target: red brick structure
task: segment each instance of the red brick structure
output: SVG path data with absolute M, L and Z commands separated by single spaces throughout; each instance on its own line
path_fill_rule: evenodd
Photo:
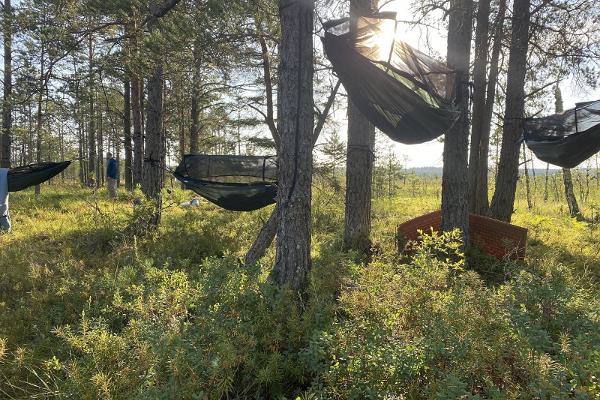
M 508 258 L 513 259 L 523 260 L 525 257 L 527 237 L 527 229 L 504 222 L 470 213 L 469 225 L 470 229 L 471 243 L 480 249 L 485 253 L 500 259 Z M 420 240 L 420 235 L 417 230 L 421 230 L 425 233 L 431 232 L 431 228 L 435 231 L 439 231 L 441 222 L 441 211 L 436 211 L 418 217 L 408 221 L 398 226 L 397 235 L 399 243 L 405 243 L 410 240 L 415 241 Z

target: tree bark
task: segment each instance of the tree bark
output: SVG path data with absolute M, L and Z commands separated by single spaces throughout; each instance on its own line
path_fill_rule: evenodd
M 278 219 L 276 253 L 274 275 L 278 285 L 288 285 L 294 289 L 301 290 L 306 287 L 311 264 L 311 207 L 313 116 L 313 36 L 314 0 L 279 0 L 282 39 L 280 45 L 280 130 L 281 142 L 279 154 L 278 189 Z
M 246 265 L 252 265 L 256 264 L 270 246 L 274 239 L 277 229 L 277 209 L 275 208 L 269 217 L 267 221 L 263 226 L 256 239 L 247 253 L 244 261 Z
M 36 160 L 39 164 L 42 160 L 42 138 L 43 116 L 43 109 L 42 111 L 44 97 L 44 93 L 46 88 L 45 68 L 46 54 L 45 44 L 42 42 L 40 54 L 40 66 L 39 89 L 37 100 L 36 129 Z M 40 185 L 35 185 L 35 195 L 37 196 L 41 193 L 41 189 Z
M 525 179 L 526 199 L 528 208 L 530 211 L 533 207 L 531 192 L 530 176 L 529 175 L 527 155 L 525 144 L 524 142 L 523 144 L 523 157 L 524 175 Z
M 88 185 L 92 186 L 94 185 L 98 186 L 100 177 L 97 174 L 97 162 L 95 120 L 95 110 L 94 87 L 93 56 L 93 37 L 90 35 L 88 43 L 88 84 L 89 106 L 89 117 L 88 142 L 88 160 L 89 164 L 88 171 Z M 96 176 L 94 180 L 94 175 Z
M 199 124 L 200 108 L 199 104 L 200 102 L 200 91 L 201 69 L 201 45 L 198 39 L 194 44 L 193 55 L 194 60 L 192 84 L 191 107 L 191 116 L 190 139 L 190 153 L 194 154 L 198 152 L 199 148 L 199 132 L 200 128 Z
M 348 249 L 353 249 L 365 254 L 369 252 L 371 245 L 370 233 L 371 229 L 371 209 L 372 187 L 373 155 L 375 140 L 375 128 L 353 103 L 348 97 L 348 131 L 346 177 L 344 246 Z M 350 0 L 351 33 L 356 32 L 357 17 L 373 10 L 377 5 L 377 1 L 367 0 Z
M 161 192 L 163 185 L 163 172 L 161 168 L 164 153 L 163 130 L 163 91 L 164 83 L 162 54 L 156 54 L 154 62 L 155 66 L 151 77 L 148 82 L 148 101 L 146 123 L 146 127 L 145 148 L 143 170 L 142 189 L 147 198 L 153 201 L 155 205 L 155 210 L 153 216 L 149 222 L 151 226 L 156 227 L 160 223 L 161 215 Z
M 11 164 L 12 126 L 12 19 L 12 11 L 11 0 L 5 0 L 4 3 L 3 29 L 4 33 L 4 80 L 3 91 L 2 114 L 2 133 L 0 151 L 0 167 L 5 168 L 10 168 Z
M 544 202 L 547 202 L 548 200 L 548 188 L 549 170 L 549 163 L 547 163 L 545 173 L 544 187 L 544 191 L 543 198 Z
M 475 54 L 473 70 L 473 83 L 474 87 L 473 96 L 472 129 L 469 162 L 469 211 L 475 213 L 479 213 L 481 209 L 488 208 L 480 204 L 483 199 L 479 198 L 478 178 L 479 174 L 479 170 L 482 166 L 482 158 L 488 155 L 482 153 L 483 141 L 483 134 L 485 119 L 486 97 L 486 80 L 487 58 L 489 50 L 489 28 L 490 6 L 491 0 L 480 0 L 477 13 L 477 25 L 475 37 Z
M 488 186 L 489 154 L 491 127 L 493 112 L 496 96 L 496 91 L 499 72 L 500 54 L 504 32 L 504 23 L 506 11 L 506 0 L 500 0 L 498 12 L 494 25 L 494 41 L 490 63 L 486 97 L 485 114 L 483 123 L 479 149 L 479 164 L 477 168 L 477 179 L 475 195 L 475 212 L 481 215 L 485 215 L 489 214 Z
M 491 214 L 494 218 L 504 221 L 510 222 L 513 211 L 518 176 L 519 158 L 519 140 L 522 130 L 522 120 L 524 116 L 524 88 L 527 65 L 527 58 L 530 17 L 530 0 L 515 0 L 513 5 L 512 30 L 507 80 L 507 86 L 505 112 L 505 119 L 503 128 L 502 145 L 496 180 L 496 187 L 492 201 Z
M 133 178 L 132 163 L 133 155 L 132 148 L 131 103 L 131 88 L 129 80 L 124 80 L 124 100 L 123 117 L 124 141 L 125 161 L 124 170 L 125 188 L 130 191 L 133 190 Z
M 141 96 L 140 90 L 141 86 L 140 79 L 134 74 L 131 78 L 131 102 L 133 125 L 133 162 L 132 175 L 134 187 L 142 184 L 143 170 L 144 146 L 142 128 Z
M 565 194 L 569 210 L 569 212 L 572 217 L 580 217 L 581 214 L 574 191 L 572 175 L 571 170 L 567 168 L 563 168 L 563 179 L 565 191 Z
M 469 244 L 468 203 L 468 182 L 469 108 L 469 64 L 471 43 L 473 6 L 473 0 L 452 0 L 449 21 L 447 54 L 448 66 L 456 71 L 452 90 L 455 106 L 459 113 L 458 118 L 445 136 L 443 158 L 441 229 L 447 231 L 457 228 L 461 230 L 466 248 Z

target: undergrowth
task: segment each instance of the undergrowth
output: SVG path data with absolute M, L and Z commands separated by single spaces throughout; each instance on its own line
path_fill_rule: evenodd
M 374 200 L 374 239 L 378 252 L 367 266 L 356 254 L 342 252 L 343 195 L 324 188 L 315 189 L 313 266 L 307 298 L 277 287 L 270 280 L 273 249 L 255 266 L 242 266 L 239 260 L 272 210 L 249 213 L 228 213 L 202 202 L 200 207 L 182 208 L 178 205 L 190 195 L 177 189 L 166 191 L 162 227 L 154 233 L 141 228 L 145 209 L 131 205 L 137 194 L 123 195 L 119 201 L 108 201 L 105 194 L 69 186 L 62 189 L 45 189 L 38 199 L 27 191 L 11 197 L 15 232 L 0 237 L 0 398 L 153 399 L 281 398 L 332 399 L 523 399 L 600 398 L 600 302 L 597 285 L 600 269 L 597 224 L 569 219 L 553 205 L 555 212 L 518 209 L 514 221 L 531 229 L 527 263 L 472 258 L 467 262 L 460 252 L 459 235 L 450 233 L 428 237 L 409 257 L 396 254 L 393 228 L 399 222 L 436 208 L 435 189 L 415 199 L 409 188 L 395 197 Z

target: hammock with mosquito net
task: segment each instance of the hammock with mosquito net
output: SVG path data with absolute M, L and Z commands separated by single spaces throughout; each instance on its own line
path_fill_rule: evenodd
M 15 192 L 23 190 L 27 188 L 41 184 L 49 180 L 59 174 L 70 165 L 71 161 L 66 161 L 62 162 L 47 162 L 34 164 L 13 168 L 8 171 L 7 179 L 8 181 L 8 192 Z
M 275 156 L 209 155 L 201 154 L 185 155 L 173 175 L 186 186 L 207 200 L 222 208 L 233 211 L 253 211 L 275 203 L 277 192 L 276 176 L 277 172 L 277 160 Z
M 600 151 L 600 100 L 590 102 L 578 103 L 575 108 L 568 110 L 561 114 L 557 114 L 541 118 L 529 118 L 524 120 L 524 139 L 526 144 L 540 160 L 566 168 L 573 168 Z
M 325 33 L 322 39 L 326 55 L 330 61 L 334 71 L 343 84 L 351 100 L 369 121 L 393 140 L 407 144 L 417 144 L 432 140 L 447 132 L 458 115 L 453 109 L 451 95 L 455 74 L 444 64 L 425 54 L 396 38 L 397 24 L 395 13 L 380 13 L 351 20 L 347 18 L 324 23 Z
M 52 178 L 60 173 L 70 165 L 70 160 L 63 162 L 53 162 L 41 163 L 18 167 L 11 169 L 0 169 L 0 232 L 11 232 L 11 223 L 8 200 L 10 192 L 16 192 L 42 183 Z

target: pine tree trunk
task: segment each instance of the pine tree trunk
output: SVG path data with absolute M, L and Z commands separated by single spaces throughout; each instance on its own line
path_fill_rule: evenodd
M 442 230 L 447 231 L 458 228 L 462 231 L 465 246 L 469 245 L 468 180 L 469 108 L 469 64 L 471 44 L 473 4 L 473 0 L 452 0 L 451 5 L 448 33 L 448 45 L 447 52 L 448 66 L 456 72 L 452 90 L 455 105 L 459 112 L 458 119 L 446 134 L 444 139 L 442 197 L 441 226 Z
M 275 208 L 267 221 L 263 226 L 256 239 L 247 253 L 244 261 L 246 265 L 252 265 L 256 264 L 270 246 L 275 236 L 277 229 L 277 209 Z
M 528 167 L 527 154 L 525 146 L 525 143 L 523 143 L 523 156 L 524 174 L 525 178 L 526 198 L 527 204 L 529 211 L 533 208 L 531 192 L 531 188 L 529 172 Z
M 131 86 L 131 104 L 133 123 L 133 162 L 132 175 L 134 187 L 142 184 L 143 170 L 144 146 L 143 140 L 142 125 L 141 98 L 141 92 L 140 94 L 141 85 L 140 81 L 135 74 L 130 78 Z
M 527 62 L 528 39 L 530 19 L 530 0 L 515 0 L 513 6 L 512 31 L 507 80 L 507 86 L 505 112 L 505 119 L 503 129 L 502 146 L 496 180 L 496 187 L 492 201 L 491 214 L 494 218 L 504 221 L 510 222 L 513 210 L 518 177 L 519 157 L 519 144 L 518 140 L 522 132 L 522 119 L 524 115 L 524 87 Z
M 36 160 L 39 164 L 42 160 L 42 136 L 43 118 L 43 114 L 42 107 L 43 107 L 44 93 L 46 88 L 45 81 L 45 64 L 46 58 L 45 47 L 42 42 L 40 61 L 39 93 L 37 99 L 36 129 Z M 40 185 L 35 185 L 35 195 L 37 196 L 41 193 L 41 189 Z
M 574 191 L 572 175 L 571 170 L 567 168 L 562 168 L 563 175 L 563 179 L 565 191 L 566 200 L 569 208 L 569 212 L 572 217 L 580 217 L 581 214 Z
M 99 118 L 98 119 L 98 126 L 99 128 L 97 136 L 98 150 L 98 161 L 97 165 L 96 174 L 98 178 L 97 183 L 97 187 L 99 188 L 104 186 L 104 156 L 105 158 L 104 149 L 104 144 L 103 140 L 104 138 L 102 113 L 101 109 L 98 114 Z
M 370 249 L 372 181 L 373 161 L 373 155 L 375 139 L 375 128 L 353 103 L 348 97 L 348 130 L 346 178 L 344 247 L 348 249 L 352 249 L 367 254 Z M 350 0 L 351 33 L 356 32 L 357 17 L 361 15 L 365 15 L 376 8 L 376 1 L 368 0 Z
M 288 285 L 295 289 L 304 289 L 307 284 L 308 274 L 311 268 L 311 198 L 313 131 L 313 28 L 314 6 L 313 0 L 280 0 L 281 33 L 279 78 L 280 86 L 280 128 L 281 142 L 279 154 L 278 189 L 278 221 L 276 251 L 276 259 L 274 275 L 279 285 Z
M 88 75 L 89 116 L 88 143 L 88 185 L 92 186 L 94 185 L 98 186 L 99 179 L 99 175 L 94 176 L 97 171 L 96 137 L 95 116 L 94 82 L 93 61 L 93 39 L 91 35 L 88 42 Z
M 199 129 L 200 131 L 199 120 L 200 112 L 199 107 L 200 97 L 201 64 L 200 47 L 201 45 L 198 40 L 194 45 L 193 55 L 194 59 L 192 86 L 191 107 L 190 147 L 190 153 L 194 154 L 198 152 L 199 148 Z
M 489 26 L 490 6 L 491 0 L 479 0 L 477 16 L 477 25 L 475 39 L 475 54 L 473 72 L 473 79 L 474 87 L 473 98 L 472 129 L 469 162 L 469 211 L 478 214 L 481 208 L 488 208 L 479 203 L 483 200 L 478 197 L 479 191 L 478 184 L 479 170 L 482 166 L 482 158 L 488 156 L 482 152 L 483 142 L 483 133 L 485 120 L 486 98 L 486 80 L 487 58 L 489 47 Z
M 2 135 L 0 139 L 0 167 L 5 168 L 10 168 L 11 164 L 12 126 L 12 19 L 12 11 L 11 0 L 4 0 L 4 16 L 3 20 L 4 42 L 4 76 L 3 91 L 2 114 Z
M 549 171 L 549 164 L 548 162 L 546 168 L 545 172 L 544 191 L 543 199 L 545 203 L 546 202 L 548 201 L 548 189 Z
M 132 162 L 133 156 L 132 147 L 131 112 L 131 90 L 130 81 L 126 80 L 124 83 L 124 105 L 123 114 L 124 142 L 125 161 L 124 170 L 125 188 L 130 191 L 133 189 L 133 179 Z
M 162 160 L 164 151 L 162 134 L 163 90 L 164 81 L 163 72 L 162 61 L 158 58 L 155 62 L 155 67 L 152 75 L 148 82 L 147 127 L 145 141 L 144 167 L 143 172 L 142 189 L 147 198 L 151 200 L 155 203 L 155 211 L 151 220 L 149 221 L 150 225 L 156 227 L 160 223 L 161 215 L 161 190 L 163 185 Z

